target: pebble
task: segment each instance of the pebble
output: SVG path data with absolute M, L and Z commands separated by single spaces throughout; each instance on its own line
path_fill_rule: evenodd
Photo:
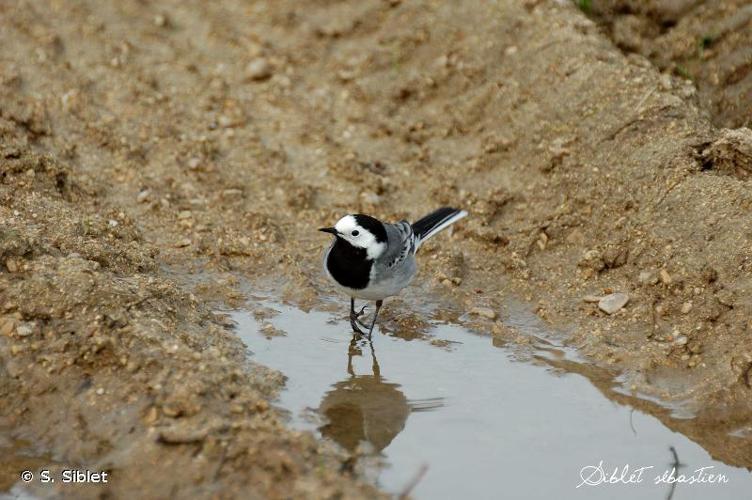
M 682 305 L 681 310 L 682 314 L 687 314 L 691 311 L 693 306 L 691 302 L 686 302 Z
M 199 167 L 201 163 L 201 159 L 197 157 L 193 157 L 188 160 L 187 165 L 190 170 L 195 170 Z
M 610 315 L 615 313 L 623 308 L 629 301 L 629 297 L 626 293 L 617 292 L 605 296 L 600 299 L 598 303 L 599 309 Z
M 155 423 L 158 419 L 159 417 L 159 413 L 157 409 L 157 408 L 152 406 L 147 413 L 144 418 L 144 420 L 147 425 L 151 425 Z
M 642 284 L 654 285 L 658 282 L 658 278 L 653 272 L 649 271 L 641 271 L 638 277 L 638 281 Z
M 660 281 L 664 284 L 669 286 L 672 282 L 672 278 L 668 272 L 664 269 L 662 269 L 659 274 L 660 276 Z
M 162 408 L 162 413 L 167 416 L 171 418 L 175 418 L 179 416 L 182 412 L 179 408 L 168 405 L 163 405 Z
M 136 199 L 138 203 L 143 203 L 147 202 L 151 193 L 151 191 L 147 189 L 146 190 L 140 191 L 137 196 Z
M 677 338 L 676 339 L 674 343 L 677 345 L 682 346 L 687 344 L 688 340 L 688 338 L 687 337 L 682 335 Z
M 163 27 L 167 26 L 169 21 L 168 20 L 167 16 L 163 14 L 158 14 L 154 17 L 153 21 L 156 27 Z
M 187 247 L 191 245 L 191 240 L 187 238 L 185 238 L 175 243 L 175 246 L 178 248 Z
M 221 195 L 223 199 L 232 199 L 241 198 L 243 194 L 243 191 L 239 189 L 235 188 L 230 188 L 232 189 L 226 189 L 222 191 Z
M 260 57 L 254 59 L 247 64 L 245 73 L 248 78 L 255 81 L 263 80 L 271 76 L 272 72 L 271 66 L 266 58 Z
M 19 337 L 23 337 L 30 336 L 33 332 L 33 325 L 27 324 L 29 323 L 25 323 L 20 325 L 16 328 L 16 335 Z
M 6 267 L 10 273 L 16 273 L 18 270 L 18 266 L 15 260 L 8 258 L 5 263 Z
M 101 388 L 101 387 L 97 389 L 96 392 L 97 395 L 103 395 L 105 392 L 104 388 Z
M 486 307 L 475 307 L 470 310 L 470 313 L 478 316 L 486 318 L 492 320 L 496 319 L 497 315 L 493 309 Z
M 591 295 L 585 295 L 582 300 L 585 302 L 590 303 L 595 303 L 599 302 L 602 298 L 601 296 Z

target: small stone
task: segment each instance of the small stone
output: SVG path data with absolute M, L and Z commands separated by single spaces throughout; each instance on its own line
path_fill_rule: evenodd
M 687 314 L 691 311 L 693 306 L 691 302 L 686 302 L 682 305 L 681 310 L 682 314 Z
M 653 272 L 649 271 L 641 271 L 638 277 L 638 281 L 642 284 L 650 285 L 654 285 L 658 282 L 658 278 Z
M 191 245 L 191 241 L 189 238 L 185 238 L 175 243 L 175 247 L 180 248 L 187 247 Z
M 163 27 L 167 26 L 169 22 L 167 16 L 164 14 L 157 14 L 154 18 L 154 22 L 155 26 L 159 27 Z
M 103 387 L 102 389 L 101 387 L 96 390 L 96 394 L 101 396 L 102 395 L 106 392 L 105 391 Z
M 25 323 L 20 325 L 16 328 L 16 335 L 19 337 L 26 337 L 32 335 L 34 329 L 32 324 Z
M 267 59 L 262 57 L 258 57 L 249 62 L 245 71 L 247 77 L 252 80 L 257 81 L 263 80 L 270 77 L 272 73 L 272 69 Z
M 471 314 L 486 318 L 492 320 L 496 319 L 497 315 L 493 309 L 486 307 L 475 307 L 470 310 Z
M 601 296 L 591 295 L 587 295 L 582 298 L 583 302 L 590 303 L 598 303 L 602 298 Z
M 660 77 L 659 82 L 662 89 L 666 91 L 668 91 L 672 89 L 673 88 L 671 76 L 668 74 L 664 73 L 660 75 Z
M 229 116 L 223 115 L 221 115 L 218 119 L 218 123 L 220 127 L 225 128 L 230 128 L 239 124 L 239 121 Z
M 182 414 L 182 410 L 178 408 L 169 405 L 166 405 L 162 406 L 162 412 L 167 416 L 172 418 L 176 418 Z
M 159 414 L 159 412 L 156 407 L 152 406 L 147 413 L 144 418 L 144 421 L 146 425 L 150 425 L 154 424 L 158 420 Z
M 672 282 L 672 278 L 668 272 L 664 269 L 661 269 L 660 274 L 659 272 L 660 280 L 661 282 L 666 285 L 670 285 Z
M 10 273 L 16 273 L 18 270 L 18 266 L 17 262 L 13 259 L 8 258 L 5 263 L 6 267 Z
M 626 293 L 617 292 L 605 296 L 600 299 L 598 303 L 599 309 L 610 315 L 615 313 L 623 308 L 629 301 L 629 297 Z
M 187 165 L 190 170 L 195 170 L 199 167 L 201 162 L 200 158 L 196 157 L 193 157 L 188 160 Z
M 137 196 L 136 199 L 138 203 L 143 203 L 147 202 L 151 193 L 151 191 L 147 189 L 146 190 L 140 191 Z
M 108 226 L 112 228 L 117 227 L 119 224 L 117 220 L 111 219 L 108 222 Z
M 243 193 L 244 192 L 240 189 L 234 188 L 229 188 L 231 189 L 226 189 L 222 191 L 221 195 L 223 199 L 237 199 L 242 197 Z
M 183 210 L 179 212 L 177 218 L 181 220 L 188 219 L 192 217 L 192 212 L 189 210 Z
M 338 78 L 343 81 L 349 81 L 354 79 L 357 75 L 357 70 L 352 68 L 347 68 L 349 69 L 340 69 L 337 73 Z
M 682 346 L 687 344 L 688 340 L 688 338 L 687 337 L 682 335 L 682 336 L 677 337 L 674 343 L 676 344 L 674 345 Z

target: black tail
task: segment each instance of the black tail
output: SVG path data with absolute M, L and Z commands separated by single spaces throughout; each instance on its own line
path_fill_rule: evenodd
M 412 224 L 413 231 L 418 240 L 418 247 L 423 242 L 455 222 L 468 215 L 466 211 L 448 207 L 442 207 L 427 215 Z

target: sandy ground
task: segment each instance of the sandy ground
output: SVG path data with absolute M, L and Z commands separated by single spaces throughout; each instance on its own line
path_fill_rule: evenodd
M 752 467 L 749 446 L 727 446 L 726 431 L 748 428 L 752 381 L 752 191 L 752 131 L 739 127 L 750 122 L 749 6 L 740 2 L 654 1 L 643 9 L 624 3 L 585 14 L 569 3 L 548 1 L 383 1 L 61 2 L 7 2 L 0 5 L 0 398 L 0 428 L 60 463 L 89 464 L 113 472 L 106 492 L 117 497 L 148 491 L 150 496 L 359 497 L 379 494 L 348 467 L 347 455 L 310 435 L 291 431 L 269 403 L 283 383 L 282 375 L 247 365 L 244 348 L 224 319 L 211 312 L 219 303 L 242 304 L 245 282 L 306 307 L 333 307 L 319 263 L 328 238 L 314 230 L 349 212 L 362 211 L 385 219 L 416 218 L 442 204 L 461 206 L 472 214 L 452 233 L 424 246 L 419 283 L 384 309 L 383 328 L 394 335 L 426 328 L 414 305 L 427 297 L 443 306 L 442 319 L 457 320 L 477 307 L 500 311 L 497 318 L 471 314 L 465 324 L 510 343 L 525 341 L 503 321 L 507 300 L 522 298 L 543 318 L 570 331 L 568 341 L 592 360 L 594 373 L 622 373 L 633 391 L 687 403 L 700 415 L 681 429 L 726 462 Z M 727 30 L 702 44 L 701 56 L 685 48 L 712 19 Z M 592 300 L 613 292 L 629 294 L 627 306 L 608 316 Z M 102 491 L 90 488 L 65 495 L 97 495 Z

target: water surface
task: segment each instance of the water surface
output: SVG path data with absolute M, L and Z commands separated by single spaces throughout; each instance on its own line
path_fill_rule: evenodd
M 323 312 L 304 312 L 292 306 L 272 304 L 279 314 L 261 322 L 248 312 L 233 312 L 238 332 L 249 347 L 253 361 L 282 371 L 288 378 L 278 404 L 290 411 L 293 425 L 315 431 L 353 453 L 354 460 L 380 459 L 384 466 L 371 469 L 375 482 L 384 490 L 398 494 L 419 478 L 412 495 L 424 499 L 558 498 L 563 499 L 627 498 L 722 499 L 750 498 L 752 479 L 748 471 L 713 460 L 702 447 L 668 428 L 659 419 L 611 401 L 584 376 L 555 369 L 545 363 L 522 362 L 512 349 L 494 347 L 491 337 L 471 333 L 456 325 L 439 324 L 430 333 L 435 342 L 375 334 L 372 345 L 363 340 L 353 341 L 347 321 Z M 617 467 L 621 477 L 626 465 L 631 473 L 644 466 L 640 483 L 582 485 L 582 474 L 597 483 L 600 463 L 609 478 Z M 678 462 L 678 474 L 707 479 L 707 474 L 723 474 L 727 482 L 685 484 L 655 484 L 656 477 L 671 472 Z M 566 351 L 543 344 L 538 352 L 538 359 L 573 363 Z M 537 325 L 530 334 L 543 334 Z M 278 334 L 270 336 L 270 322 Z M 709 466 L 702 474 L 694 471 Z

